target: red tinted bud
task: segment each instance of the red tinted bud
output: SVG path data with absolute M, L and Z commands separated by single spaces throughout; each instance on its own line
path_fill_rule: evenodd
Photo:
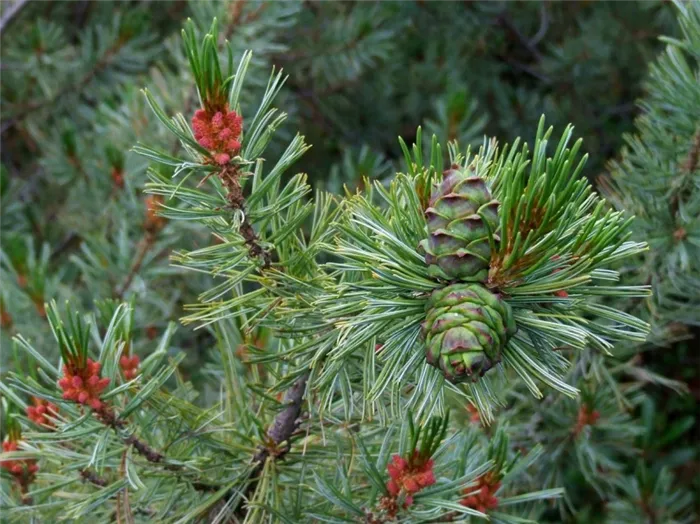
M 387 484 L 387 490 L 389 494 L 395 497 L 402 493 L 407 497 L 404 500 L 404 506 L 407 507 L 411 505 L 413 501 L 412 495 L 424 488 L 429 486 L 435 483 L 432 460 L 426 460 L 419 456 L 418 452 L 414 451 L 410 461 L 398 455 L 394 455 L 391 462 L 387 465 L 387 469 L 390 479 Z
M 96 362 L 91 359 L 87 359 L 84 367 L 78 369 L 78 364 L 74 363 L 69 366 L 64 366 L 63 371 L 64 375 L 59 381 L 59 385 L 64 390 L 63 397 L 66 400 L 70 400 L 96 409 L 95 406 L 102 407 L 99 397 L 109 382 L 109 378 L 100 378 L 99 374 L 101 367 L 100 363 Z M 49 413 L 50 409 L 50 403 L 45 408 Z
M 213 137 L 204 136 L 203 137 L 199 139 L 199 141 L 200 145 L 201 145 L 207 149 L 213 149 L 216 147 L 216 143 Z
M 240 142 L 235 138 L 230 138 L 225 142 L 225 146 L 228 150 L 235 151 L 239 150 L 241 146 Z
M 470 414 L 470 422 L 477 424 L 480 424 L 481 420 L 480 419 L 480 415 L 477 407 L 471 404 L 467 404 L 467 410 Z
M 400 490 L 400 489 L 398 485 L 395 480 L 392 479 L 391 478 L 387 484 L 387 489 L 391 495 L 395 496 L 399 494 Z
M 55 416 L 58 412 L 58 407 L 46 400 L 35 397 L 32 398 L 34 405 L 27 408 L 27 415 L 30 420 L 38 425 L 47 426 L 53 426 L 53 422 L 47 416 Z
M 495 509 L 498 505 L 498 499 L 495 495 L 501 485 L 497 475 L 493 472 L 488 472 L 477 479 L 478 484 L 476 487 L 472 486 L 465 488 L 464 493 L 473 493 L 466 497 L 460 501 L 461 505 L 474 509 L 483 513 L 491 509 Z M 475 489 L 479 490 L 473 494 Z
M 102 364 L 93 360 L 89 358 L 87 363 L 88 367 L 88 371 L 89 371 L 91 375 L 97 375 L 100 371 L 102 368 Z
M 403 486 L 406 491 L 410 493 L 420 490 L 420 485 L 415 477 L 406 476 L 403 480 Z
M 211 120 L 211 124 L 212 128 L 214 131 L 218 131 L 222 130 L 222 129 L 225 124 L 224 119 L 224 115 L 220 111 L 215 113 Z
M 192 127 L 195 138 L 202 147 L 208 150 L 217 164 L 226 165 L 241 147 L 240 138 L 242 127 L 242 118 L 234 111 L 229 111 L 228 106 L 223 109 L 212 114 L 202 109 L 196 111 L 192 120 Z
M 225 153 L 219 153 L 214 156 L 215 161 L 220 165 L 224 165 L 227 164 L 230 160 L 230 155 L 229 155 Z

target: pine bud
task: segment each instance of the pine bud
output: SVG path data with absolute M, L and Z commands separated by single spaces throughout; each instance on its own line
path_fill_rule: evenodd
M 75 362 L 64 365 L 63 370 L 63 377 L 58 381 L 58 385 L 63 391 L 63 399 L 70 400 L 88 406 L 94 410 L 99 410 L 103 408 L 103 403 L 100 399 L 100 395 L 110 382 L 110 378 L 103 378 L 99 377 L 101 365 L 91 359 L 87 359 L 85 366 L 80 367 Z
M 481 424 L 481 419 L 479 411 L 477 407 L 472 404 L 467 404 L 467 411 L 469 412 L 470 416 L 470 422 L 474 424 Z
M 434 463 L 432 459 L 423 457 L 415 450 L 412 455 L 408 460 L 398 455 L 394 455 L 391 462 L 387 466 L 387 468 L 390 479 L 387 484 L 387 490 L 392 497 L 405 496 L 404 503 L 404 507 L 408 507 L 412 505 L 413 501 L 413 495 L 424 488 L 432 485 L 436 482 L 433 470 Z
M 4 329 L 9 329 L 13 326 L 13 321 L 12 317 L 5 307 L 1 300 L 0 302 L 0 327 Z
M 577 416 L 577 420 L 573 430 L 574 435 L 579 435 L 582 431 L 584 427 L 588 426 L 592 426 L 596 424 L 600 417 L 599 411 L 595 410 L 584 404 L 579 409 Z
M 209 151 L 217 164 L 224 165 L 228 163 L 232 157 L 236 155 L 241 146 L 240 140 L 242 129 L 242 117 L 235 112 L 229 110 L 227 105 L 217 112 L 209 112 L 204 109 L 197 110 L 192 119 L 192 126 L 195 138 L 200 145 Z
M 10 473 L 20 485 L 26 488 L 33 481 L 35 476 L 39 469 L 34 459 L 18 459 L 16 460 L 3 460 L 0 464 L 1 467 Z M 18 441 L 9 437 L 2 443 L 3 452 L 11 452 L 19 450 Z
M 157 214 L 158 211 L 162 205 L 164 200 L 162 196 L 158 195 L 148 195 L 145 200 L 146 214 L 144 222 L 144 230 L 155 235 L 164 228 L 167 222 L 167 219 Z
M 49 428 L 54 428 L 54 422 L 47 417 L 55 417 L 57 414 L 59 409 L 56 405 L 44 399 L 33 397 L 32 400 L 34 405 L 27 407 L 27 415 L 30 420 L 36 424 L 42 426 Z
M 137 375 L 140 362 L 139 356 L 135 355 L 130 356 L 126 355 L 122 355 L 120 358 L 120 365 L 123 375 L 126 380 L 132 380 Z
M 501 483 L 499 479 L 499 475 L 492 471 L 483 475 L 477 479 L 477 486 L 471 486 L 464 489 L 464 494 L 470 494 L 460 501 L 461 505 L 474 509 L 482 513 L 495 509 L 499 503 L 496 493 L 501 488 Z

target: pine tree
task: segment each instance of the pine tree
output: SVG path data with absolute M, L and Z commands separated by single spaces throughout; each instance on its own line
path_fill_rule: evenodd
M 16 405 L 25 407 L 16 390 L 58 405 L 52 431 L 37 434 L 33 456 L 52 456 L 63 476 L 57 485 L 72 484 L 82 478 L 103 489 L 62 509 L 75 518 L 99 507 L 133 519 L 134 506 L 152 517 L 191 520 L 221 499 L 221 518 L 243 514 L 250 523 L 291 512 L 301 519 L 313 509 L 329 516 L 339 511 L 379 522 L 414 512 L 426 519 L 449 514 L 479 515 L 512 501 L 500 495 L 501 482 L 518 469 L 502 435 L 492 460 L 479 467 L 446 468 L 436 493 L 417 494 L 436 483 L 434 461 L 447 430 L 447 419 L 425 418 L 445 415 L 444 392 L 472 394 L 489 420 L 493 394 L 485 378 L 466 389 L 451 388 L 425 362 L 417 338 L 422 316 L 436 314 L 435 323 L 448 322 L 452 313 L 430 312 L 442 304 L 469 305 L 456 327 L 459 339 L 426 340 L 429 353 L 455 349 L 487 355 L 490 360 L 463 369 L 449 357 L 440 371 L 456 385 L 464 375 L 475 381 L 503 358 L 538 393 L 532 376 L 573 394 L 556 374 L 565 363 L 551 350 L 563 341 L 582 348 L 588 339 L 602 348 L 612 348 L 608 339 L 645 337 L 645 325 L 616 311 L 586 304 L 586 296 L 615 288 L 592 285 L 592 279 L 609 280 L 615 275 L 601 266 L 638 252 L 643 245 L 625 241 L 626 222 L 619 213 L 606 213 L 579 173 L 583 163 L 575 158 L 581 142 L 567 149 L 571 129 L 567 129 L 552 158 L 545 158 L 549 132 L 540 125 L 532 159 L 526 145 L 498 151 L 492 141 L 474 157 L 451 148 L 452 169 L 441 184 L 442 159 L 436 139 L 426 165 L 419 145 L 405 151 L 410 173 L 399 176 L 387 192 L 376 186 L 388 205 L 384 212 L 362 194 L 338 205 L 320 192 L 313 201 L 303 173 L 282 181 L 282 175 L 308 147 L 298 134 L 267 171 L 263 155 L 273 133 L 286 117 L 271 106 L 284 78 L 274 70 L 258 108 L 245 126 L 239 98 L 251 55 L 246 53 L 234 71 L 230 53 L 226 70 L 219 62 L 217 25 L 199 42 L 192 22 L 184 31 L 185 49 L 195 80 L 200 106 L 189 124 L 181 114 L 169 118 L 148 90 L 145 95 L 158 120 L 179 139 L 190 159 L 182 160 L 142 144 L 135 152 L 174 168 L 172 177 L 152 167 L 147 188 L 167 220 L 198 220 L 212 230 L 219 243 L 175 256 L 182 264 L 219 277 L 222 282 L 203 295 L 186 321 L 217 325 L 225 383 L 219 402 L 209 409 L 196 409 L 181 394 L 160 389 L 177 368 L 178 359 L 158 367 L 155 355 L 135 373 L 129 356 L 131 317 L 129 306 L 105 305 L 113 311 L 104 335 L 83 322 L 82 315 L 69 312 L 64 320 L 53 303 L 46 313 L 61 353 L 61 366 L 55 367 L 20 337 L 17 344 L 41 366 L 37 380 L 17 374 L 3 388 Z M 470 221 L 483 215 L 482 247 L 468 247 L 491 269 L 430 273 L 432 255 L 417 253 L 420 237 L 436 235 L 430 216 L 461 205 L 451 195 L 455 183 L 468 184 L 462 193 L 466 205 L 480 192 L 489 200 L 486 183 L 503 203 L 478 204 Z M 347 468 L 337 484 L 350 486 L 351 476 L 370 477 L 366 495 L 344 493 L 314 470 L 316 489 L 305 489 L 306 461 L 326 447 L 315 448 L 313 425 L 337 423 L 338 455 L 347 459 L 357 441 L 366 465 Z M 394 447 L 381 430 L 395 410 L 414 409 L 417 422 L 428 424 L 423 435 L 410 424 L 408 444 L 387 467 L 391 480 L 385 483 L 371 451 Z M 252 350 L 248 362 L 263 369 L 234 370 L 226 328 L 244 336 L 265 328 L 271 332 L 270 343 Z M 92 454 L 69 459 L 54 435 L 72 428 L 85 438 L 96 431 L 100 436 Z M 603 322 L 586 327 L 573 315 L 562 324 L 560 312 L 571 309 L 598 315 Z M 384 374 L 364 401 L 355 396 L 383 366 Z M 306 452 L 290 455 L 304 418 Z M 151 493 L 147 500 L 129 501 L 127 483 Z M 580 301 L 541 297 L 565 289 L 582 296 Z M 346 261 L 337 267 L 316 262 L 325 251 Z M 513 498 L 518 502 L 559 495 L 556 489 Z M 357 435 L 342 435 L 345 424 L 358 424 Z M 197 505 L 192 498 L 201 491 L 214 492 Z M 515 264 L 527 252 L 532 253 L 529 267 Z M 540 211 L 544 198 L 552 205 L 549 217 Z M 465 456 L 447 444 L 446 457 Z M 466 328 L 480 346 L 467 346 Z M 269 395 L 287 389 L 283 403 Z M 91 354 L 91 330 L 100 350 Z M 460 490 L 467 495 L 460 505 L 453 499 Z M 150 419 L 146 436 L 136 429 Z M 482 486 L 471 496 L 470 479 Z M 496 337 L 500 339 L 498 353 L 490 353 Z M 646 293 L 629 286 L 623 294 Z M 311 219 L 308 236 L 300 226 Z M 520 215 L 530 231 L 520 230 Z M 558 335 L 564 324 L 572 334 Z M 337 477 L 336 462 L 327 474 Z M 9 443 L 24 442 L 15 433 Z M 116 471 L 117 480 L 101 478 Z M 551 355 L 533 353 L 536 346 Z M 22 499 L 34 502 L 34 491 Z M 190 434 L 210 435 L 192 440 Z
M 692 233 L 661 263 L 648 223 L 666 216 L 628 218 L 659 191 L 640 192 L 649 165 L 635 139 L 615 166 L 615 192 L 602 185 L 617 210 L 611 210 L 583 177 L 586 160 L 570 126 L 557 138 L 541 118 L 531 148 L 518 139 L 510 146 L 478 138 L 487 129 L 506 139 L 531 134 L 539 114 L 512 121 L 515 109 L 542 95 L 542 89 L 460 79 L 460 50 L 440 20 L 462 20 L 484 39 L 487 19 L 508 36 L 488 41 L 469 61 L 502 72 L 504 63 L 531 76 L 567 71 L 580 51 L 599 53 L 583 77 L 600 78 L 610 66 L 607 31 L 622 39 L 638 30 L 619 22 L 615 5 L 577 8 L 582 30 L 550 53 L 537 50 L 549 17 L 567 17 L 563 7 L 470 5 L 465 15 L 452 5 L 377 4 L 207 3 L 194 3 L 181 39 L 158 10 L 143 6 L 126 20 L 110 21 L 111 8 L 97 3 L 81 16 L 90 29 L 60 34 L 73 9 L 52 7 L 52 23 L 31 21 L 37 59 L 30 90 L 23 88 L 27 72 L 19 69 L 3 87 L 3 121 L 23 147 L 34 146 L 40 173 L 29 205 L 16 173 L 34 166 L 14 161 L 2 172 L 3 221 L 2 258 L 4 281 L 2 301 L 3 349 L 12 348 L 0 385 L 3 418 L 2 507 L 8 521 L 84 520 L 254 522 L 424 522 L 490 519 L 497 522 L 552 521 L 692 522 L 691 498 L 670 472 L 693 451 L 662 457 L 678 437 L 687 440 L 688 420 L 661 422 L 648 383 L 683 389 L 682 383 L 657 375 L 634 355 L 653 326 L 656 342 L 672 316 L 657 311 L 693 298 L 687 292 L 669 301 L 669 286 L 691 285 L 677 269 L 692 261 Z M 689 136 L 697 88 L 692 65 L 676 70 L 681 50 L 697 58 L 698 4 L 678 7 L 683 35 L 652 70 L 651 100 L 680 101 L 669 117 L 667 104 L 643 104 L 640 142 L 671 157 L 661 165 L 679 166 L 678 220 L 692 223 L 692 146 L 670 156 L 675 137 L 652 142 L 658 129 L 681 130 Z M 571 99 L 595 98 L 597 80 L 577 85 L 577 97 L 544 96 L 556 122 Z M 646 16 L 667 27 L 666 7 L 634 5 L 633 27 Z M 433 99 L 395 89 L 410 78 L 441 94 Z M 597 118 L 615 118 L 616 93 L 607 93 Z M 650 51 L 641 35 L 640 47 L 618 58 L 623 63 Z M 594 141 L 594 172 L 607 153 Z M 72 56 L 77 76 L 55 65 Z M 512 20 L 520 21 L 537 36 L 527 40 Z M 597 124 L 579 115 L 586 137 Z M 291 129 L 307 130 L 318 150 Z M 100 40 L 98 56 L 91 55 L 93 35 Z M 174 325 L 184 303 L 184 328 Z M 424 131 L 412 127 L 428 113 Z M 392 104 L 410 109 L 376 112 Z M 666 443 L 654 439 L 660 423 Z M 526 62 L 512 49 L 526 48 Z M 291 78 L 273 68 L 285 64 Z

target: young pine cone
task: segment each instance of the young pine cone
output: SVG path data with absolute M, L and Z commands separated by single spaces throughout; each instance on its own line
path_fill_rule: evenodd
M 491 251 L 488 232 L 495 233 L 498 223 L 498 202 L 493 199 L 484 179 L 453 168 L 445 172 L 442 182 L 434 188 L 426 214 L 429 236 L 419 244 L 425 253 L 425 261 L 430 266 L 429 271 L 432 276 L 449 280 L 457 280 L 473 282 L 481 282 L 487 279 Z
M 426 308 L 427 319 L 423 324 L 423 331 L 426 341 L 426 359 L 428 363 L 440 369 L 448 380 L 455 383 L 471 380 L 475 381 L 500 361 L 502 350 L 509 339 L 517 331 L 510 306 L 498 296 L 479 284 L 466 284 L 453 284 L 433 292 Z

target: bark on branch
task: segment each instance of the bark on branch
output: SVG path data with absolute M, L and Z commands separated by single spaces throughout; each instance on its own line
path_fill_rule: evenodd
M 243 501 L 255 492 L 261 474 L 268 459 L 281 461 L 291 448 L 290 439 L 299 427 L 305 390 L 309 376 L 308 372 L 298 378 L 285 394 L 285 401 L 286 407 L 278 413 L 267 432 L 269 442 L 265 445 L 261 445 L 253 458 L 254 468 L 250 476 L 251 480 L 245 490 L 244 496 L 235 511 L 236 515 L 243 517 L 246 512 Z

